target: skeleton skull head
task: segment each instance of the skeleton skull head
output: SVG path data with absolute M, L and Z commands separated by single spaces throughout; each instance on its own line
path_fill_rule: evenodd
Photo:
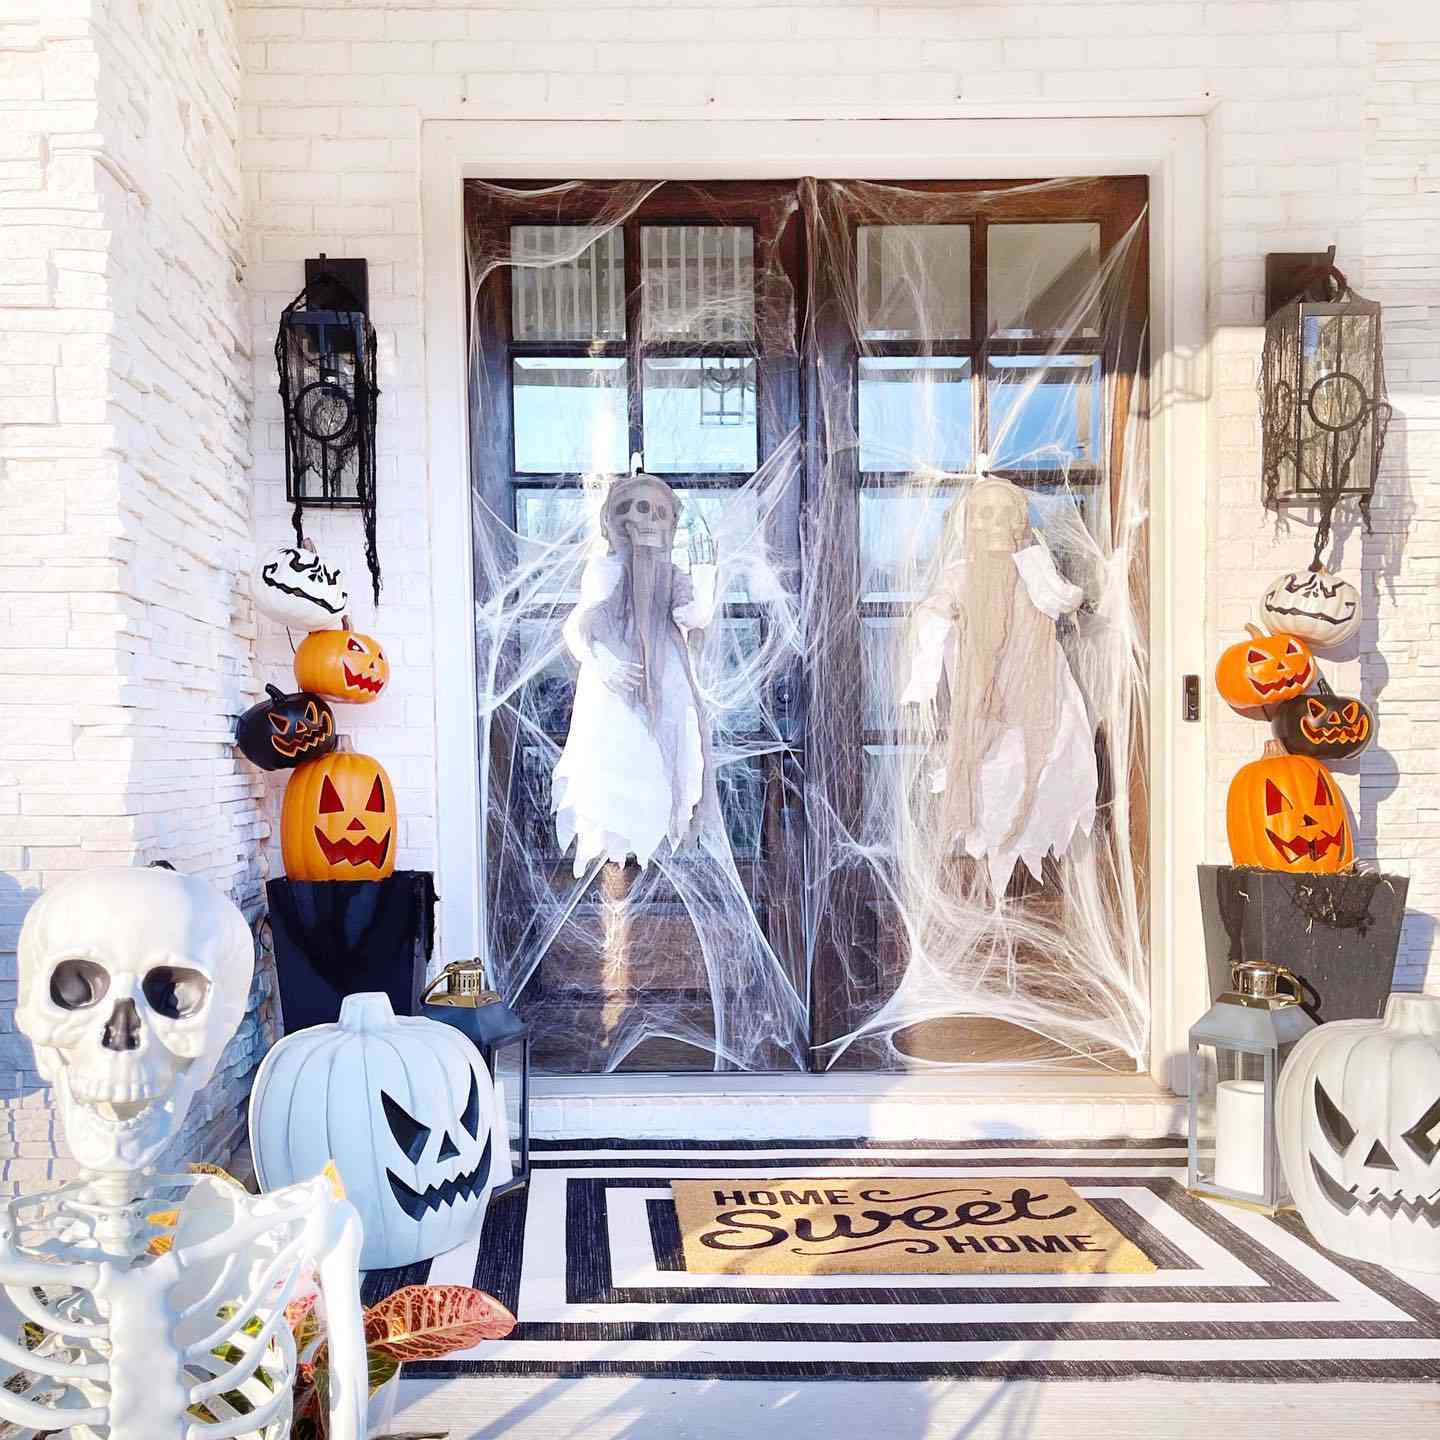
M 610 489 L 602 516 L 602 530 L 613 551 L 622 545 L 669 549 L 673 541 L 681 507 L 670 487 L 661 480 L 643 473 L 614 482 Z
M 1004 480 L 982 479 L 973 486 L 963 502 L 966 553 L 972 557 L 995 553 L 1012 554 L 1022 547 L 1027 529 L 1028 503 L 1023 492 Z
M 82 1166 L 100 1172 L 128 1172 L 153 1164 L 178 1129 L 196 1092 L 209 1080 L 223 1049 L 243 1016 L 253 969 L 253 942 L 248 924 L 236 906 L 207 882 L 160 868 L 97 870 L 75 875 L 48 889 L 28 912 L 20 938 L 17 1025 L 34 1046 L 41 1075 L 55 1085 L 70 1149 Z

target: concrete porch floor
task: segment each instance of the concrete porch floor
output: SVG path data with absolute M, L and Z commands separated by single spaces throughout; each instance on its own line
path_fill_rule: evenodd
M 1057 1382 L 1012 1381 L 828 1382 L 679 1381 L 625 1378 L 404 1380 L 392 1433 L 447 1434 L 453 1440 L 741 1440 L 758 1436 L 800 1440 L 1093 1440 L 1212 1440 L 1219 1435 L 1238 1440 L 1318 1440 L 1351 1435 L 1384 1435 L 1390 1440 L 1420 1440 L 1440 1434 L 1440 1392 L 1430 1384 L 1196 1383 L 1158 1379 Z

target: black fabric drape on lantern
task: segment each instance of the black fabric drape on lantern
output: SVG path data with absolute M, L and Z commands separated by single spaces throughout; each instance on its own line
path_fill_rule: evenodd
M 436 894 L 431 871 L 399 871 L 382 881 L 303 881 L 272 879 L 266 886 L 278 976 L 284 1033 L 336 1021 L 345 995 L 383 990 L 397 1015 L 413 1015 L 433 947 Z

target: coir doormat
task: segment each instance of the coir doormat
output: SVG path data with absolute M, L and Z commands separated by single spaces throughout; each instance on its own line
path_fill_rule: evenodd
M 1440 1280 L 1419 1281 L 1321 1250 L 1292 1213 L 1274 1218 L 1199 1201 L 1185 1190 L 1186 1141 L 1178 1136 L 1149 1140 L 796 1141 L 536 1140 L 530 1185 L 490 1204 L 483 1233 L 431 1262 L 366 1277 L 367 1304 L 408 1283 L 472 1284 L 497 1296 L 519 1319 L 510 1337 L 438 1360 L 406 1364 L 408 1379 L 480 1376 L 901 1380 L 1010 1377 L 1050 1381 L 1170 1377 L 1218 1382 L 1440 1380 Z M 1062 1183 L 1153 1263 L 1146 1272 L 762 1274 L 693 1272 L 689 1266 L 672 1187 L 677 1180 L 730 1191 L 816 1186 L 818 1177 L 834 1188 L 916 1186 L 922 1189 L 1023 1186 L 1053 1199 Z
M 670 1184 L 688 1273 L 737 1275 L 1030 1274 L 1153 1274 L 1156 1264 L 1062 1180 L 978 1179 L 961 1183 L 824 1176 L 747 1181 L 675 1180 Z

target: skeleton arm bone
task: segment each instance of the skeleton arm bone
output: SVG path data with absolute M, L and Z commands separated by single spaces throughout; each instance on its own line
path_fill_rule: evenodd
M 717 606 L 717 567 L 713 564 L 695 564 L 687 576 L 682 571 L 676 574 L 673 594 L 672 617 L 681 628 L 702 630 L 708 627 L 714 617 Z
M 580 599 L 564 625 L 562 633 L 567 647 L 581 666 L 592 666 L 608 687 L 624 696 L 636 692 L 643 681 L 643 667 L 618 657 L 608 648 L 594 639 L 589 629 L 589 617 L 607 601 L 623 577 L 623 566 L 614 556 L 594 556 L 587 564 L 582 577 Z
M 365 1440 L 368 1399 L 368 1365 L 359 1288 L 359 1259 L 363 1236 L 359 1214 L 349 1202 L 327 1194 L 325 1209 L 312 1214 L 307 1225 L 307 1241 L 316 1260 L 320 1290 L 325 1304 L 330 1364 L 330 1440 Z

